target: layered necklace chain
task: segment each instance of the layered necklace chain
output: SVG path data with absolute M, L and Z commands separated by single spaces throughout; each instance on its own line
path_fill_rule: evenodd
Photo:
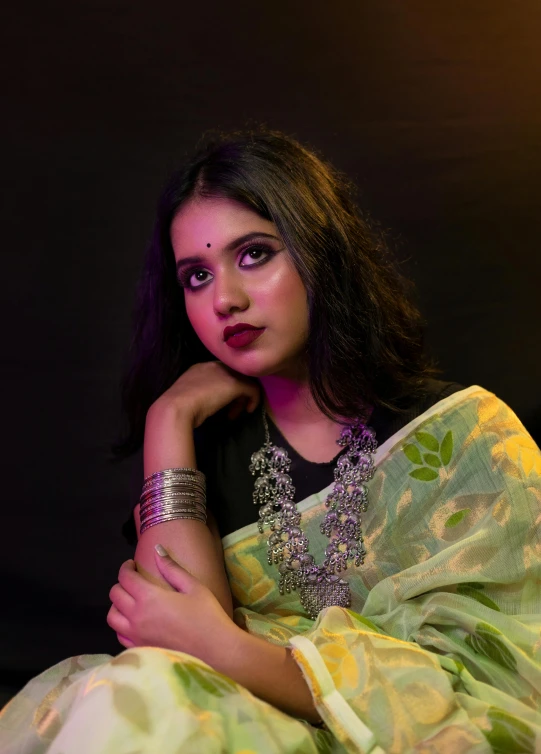
M 286 450 L 271 443 L 266 413 L 263 408 L 263 420 L 265 432 L 265 442 L 262 448 L 251 455 L 250 470 L 253 475 L 259 474 L 254 485 L 253 502 L 260 505 L 258 527 L 261 534 L 267 526 L 271 532 L 268 541 L 268 563 L 278 565 L 280 594 L 298 589 L 301 604 L 314 621 L 322 609 L 334 605 L 349 607 L 351 603 L 351 592 L 348 584 L 339 574 L 348 568 L 348 561 L 354 561 L 356 567 L 364 563 L 365 552 L 361 527 L 361 513 L 366 511 L 368 502 L 366 483 L 374 474 L 373 455 L 377 447 L 374 430 L 358 420 L 343 428 L 337 444 L 348 449 L 338 458 L 334 472 L 334 485 L 325 502 L 328 509 L 319 531 L 330 540 L 322 563 L 318 566 L 309 552 L 309 541 L 301 526 L 301 515 L 294 501 L 295 490 L 290 473 L 291 461 Z

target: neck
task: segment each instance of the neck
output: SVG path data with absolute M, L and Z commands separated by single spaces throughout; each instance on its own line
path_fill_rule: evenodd
M 331 461 L 336 455 L 338 450 L 336 443 L 340 435 L 341 427 L 338 423 L 327 417 L 316 405 L 307 381 L 298 380 L 272 375 L 260 379 L 265 397 L 265 407 L 268 414 L 290 445 L 306 460 L 319 463 Z
M 274 375 L 260 378 L 264 394 L 267 413 L 278 425 L 289 424 L 303 425 L 324 422 L 333 423 L 316 405 L 307 380 L 297 380 Z

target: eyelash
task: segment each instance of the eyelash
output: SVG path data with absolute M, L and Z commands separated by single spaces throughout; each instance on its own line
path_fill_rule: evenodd
M 202 267 L 191 267 L 180 271 L 178 278 L 179 285 L 184 289 L 195 291 L 205 286 L 209 281 L 204 281 L 194 287 L 190 282 L 192 276 L 198 272 L 209 272 Z M 269 261 L 276 253 L 273 249 L 263 245 L 252 245 L 240 252 L 239 257 L 241 260 L 251 252 L 256 251 L 264 252 L 266 256 L 262 259 L 256 261 L 252 264 L 242 266 L 245 268 L 250 268 L 260 266 Z

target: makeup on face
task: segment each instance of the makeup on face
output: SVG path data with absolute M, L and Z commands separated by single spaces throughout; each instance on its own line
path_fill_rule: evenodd
M 234 370 L 251 377 L 298 371 L 298 364 L 304 360 L 309 326 L 308 304 L 306 288 L 275 225 L 243 205 L 232 200 L 205 198 L 190 201 L 181 207 L 171 225 L 171 241 L 175 255 L 178 281 L 183 290 L 187 316 L 196 334 L 205 347 L 219 360 Z
M 231 348 L 242 348 L 252 343 L 260 337 L 266 328 L 258 328 L 246 323 L 239 323 L 233 326 L 229 326 L 225 328 L 223 334 L 224 342 Z
M 230 243 L 223 249 L 225 254 L 236 253 L 239 268 L 248 269 L 262 266 L 268 262 L 280 251 L 284 250 L 281 240 L 272 234 L 260 232 L 254 232 L 243 235 Z M 207 268 L 209 264 L 204 254 L 185 257 L 177 260 L 177 274 L 179 283 L 184 290 L 195 291 L 212 280 L 212 274 Z M 276 241 L 281 245 L 277 250 Z M 206 246 L 210 248 L 211 244 L 207 242 Z

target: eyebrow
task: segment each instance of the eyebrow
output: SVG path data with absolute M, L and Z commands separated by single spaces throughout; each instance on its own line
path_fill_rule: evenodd
M 224 252 L 230 252 L 237 248 L 243 244 L 256 238 L 267 238 L 279 241 L 280 239 L 274 235 L 262 232 L 251 232 L 235 239 L 224 247 Z M 198 264 L 205 261 L 203 256 L 196 255 L 194 256 L 186 257 L 179 260 L 176 265 L 176 269 L 180 270 L 181 268 L 191 264 Z

